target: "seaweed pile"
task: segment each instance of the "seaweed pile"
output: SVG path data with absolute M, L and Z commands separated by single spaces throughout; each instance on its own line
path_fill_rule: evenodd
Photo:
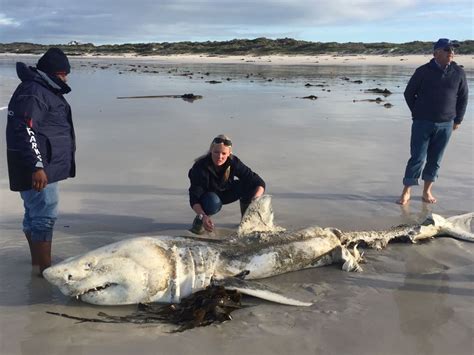
M 109 315 L 103 312 L 98 313 L 99 318 L 87 318 L 72 316 L 67 314 L 47 311 L 46 313 L 67 318 L 76 320 L 80 323 L 85 322 L 108 323 L 128 323 L 141 324 L 164 323 L 178 326 L 171 333 L 180 332 L 197 327 L 207 326 L 216 322 L 221 323 L 232 319 L 231 313 L 235 310 L 245 307 L 241 303 L 241 296 L 240 292 L 233 290 L 226 290 L 223 286 L 211 285 L 205 289 L 195 293 L 184 299 L 178 304 L 165 305 L 153 304 L 138 304 L 136 312 L 125 316 L 117 316 Z

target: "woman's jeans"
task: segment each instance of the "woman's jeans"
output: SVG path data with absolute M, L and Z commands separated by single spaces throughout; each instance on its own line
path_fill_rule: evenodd
M 39 192 L 33 189 L 25 191 L 21 191 L 20 194 L 24 202 L 24 208 L 23 231 L 27 234 L 31 235 L 31 240 L 34 242 L 43 242 L 52 240 L 54 224 L 57 218 L 58 210 L 58 182 L 48 184 L 44 189 Z
M 210 216 L 215 214 L 219 212 L 224 204 L 228 204 L 236 201 L 240 199 L 242 203 L 250 203 L 255 189 L 245 186 L 238 180 L 234 180 L 231 184 L 229 189 L 224 191 L 214 192 L 208 192 L 203 195 L 199 201 L 205 213 Z
M 453 127 L 453 121 L 440 123 L 423 120 L 413 120 L 411 134 L 411 138 L 410 149 L 411 157 L 408 161 L 403 182 L 404 186 L 418 185 L 418 180 L 421 174 L 423 181 L 435 181 L 438 175 L 437 173 L 441 163 L 442 157 L 451 135 Z

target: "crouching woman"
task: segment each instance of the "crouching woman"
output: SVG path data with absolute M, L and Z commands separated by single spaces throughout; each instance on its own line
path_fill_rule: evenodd
M 189 196 L 190 204 L 196 215 L 190 232 L 201 234 L 206 231 L 211 232 L 214 230 L 214 224 L 211 219 L 211 216 L 219 212 L 223 205 L 232 203 L 240 199 L 240 208 L 242 217 L 253 198 L 261 197 L 265 190 L 265 183 L 261 177 L 249 168 L 236 156 L 232 154 L 232 142 L 226 135 L 219 135 L 212 140 L 208 153 L 196 159 L 194 164 L 188 174 L 190 181 Z

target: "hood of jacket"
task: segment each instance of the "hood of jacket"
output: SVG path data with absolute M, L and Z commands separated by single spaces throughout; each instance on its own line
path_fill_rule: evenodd
M 33 67 L 27 65 L 21 62 L 16 62 L 16 68 L 17 74 L 20 80 L 23 82 L 33 81 L 47 88 L 57 94 L 61 94 L 61 95 L 69 93 L 71 89 L 67 84 L 57 77 L 49 75 Z

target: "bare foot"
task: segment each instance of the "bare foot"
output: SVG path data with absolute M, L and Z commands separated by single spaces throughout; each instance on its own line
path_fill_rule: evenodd
M 403 192 L 399 199 L 396 202 L 401 205 L 406 205 L 409 201 L 411 196 L 409 191 L 405 192 Z
M 425 192 L 422 197 L 422 200 L 423 202 L 433 204 L 437 202 L 437 199 L 430 193 L 432 192 Z

